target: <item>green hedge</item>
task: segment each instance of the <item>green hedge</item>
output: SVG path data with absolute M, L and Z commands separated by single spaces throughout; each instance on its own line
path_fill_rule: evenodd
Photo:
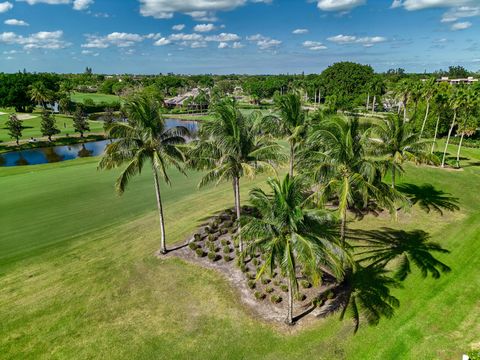
M 462 141 L 462 146 L 470 148 L 480 148 L 480 139 L 472 139 L 464 138 L 463 143 Z M 460 137 L 454 137 L 456 138 L 451 138 L 450 143 L 453 145 L 458 145 L 460 141 Z

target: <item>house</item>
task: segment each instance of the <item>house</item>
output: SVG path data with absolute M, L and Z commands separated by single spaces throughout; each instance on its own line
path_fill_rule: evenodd
M 208 103 L 206 104 L 196 104 L 194 100 L 196 98 L 203 92 L 209 95 L 211 90 L 207 89 L 195 88 L 183 94 L 175 96 L 175 97 L 164 100 L 165 107 L 170 109 L 175 108 L 181 108 L 186 107 L 195 109 L 208 107 Z
M 447 82 L 451 84 L 451 85 L 464 84 L 472 84 L 478 82 L 479 80 L 472 77 L 462 78 L 455 79 L 451 79 L 448 77 L 442 77 L 439 79 L 437 79 L 437 82 Z

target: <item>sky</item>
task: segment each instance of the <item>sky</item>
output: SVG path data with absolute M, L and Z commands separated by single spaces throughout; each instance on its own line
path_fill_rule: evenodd
M 340 61 L 351 61 L 372 65 L 377 72 L 400 67 L 410 72 L 420 72 L 444 69 L 451 65 L 461 65 L 473 71 L 480 71 L 480 0 L 7 0 L 0 0 L 0 72 L 29 71 L 71 73 L 83 72 L 88 65 L 95 73 L 118 74 L 124 73 L 143 74 L 175 73 L 190 74 L 210 73 L 219 74 L 243 74 L 318 73 L 333 63 Z

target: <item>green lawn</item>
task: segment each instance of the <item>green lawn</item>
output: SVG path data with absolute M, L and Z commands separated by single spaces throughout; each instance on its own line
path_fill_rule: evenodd
M 104 102 L 109 103 L 118 102 L 122 101 L 120 97 L 116 95 L 105 94 L 95 93 L 84 93 L 76 92 L 71 95 L 71 100 L 74 102 L 79 102 L 83 103 L 85 99 L 91 99 L 97 104 Z
M 0 169 L 0 289 L 0 358 L 25 359 L 86 359 L 97 358 L 120 359 L 306 359 L 455 359 L 474 346 L 480 347 L 480 224 L 480 194 L 477 190 L 480 177 L 480 151 L 466 149 L 464 155 L 470 159 L 464 171 L 448 171 L 439 169 L 410 167 L 402 180 L 420 185 L 428 183 L 459 198 L 461 211 L 443 215 L 427 214 L 416 207 L 396 222 L 384 217 L 368 217 L 352 226 L 371 229 L 386 226 L 405 229 L 423 229 L 452 253 L 441 257 L 454 271 L 438 280 L 423 279 L 416 273 L 404 283 L 404 288 L 395 291 L 402 304 L 394 318 L 382 321 L 378 327 L 362 328 L 355 337 L 348 322 L 340 323 L 336 317 L 320 321 L 288 333 L 257 319 L 238 300 L 238 296 L 221 275 L 174 259 L 160 260 L 152 256 L 158 247 L 159 235 L 152 181 L 148 171 L 133 181 L 127 193 L 120 198 L 113 193 L 113 184 L 116 172 L 97 172 L 95 159 L 83 159 L 49 165 Z M 232 204 L 231 184 L 196 190 L 199 174 L 189 173 L 188 179 L 172 171 L 173 188 L 163 186 L 169 244 L 181 242 L 192 233 L 200 220 L 216 211 Z M 252 183 L 244 181 L 243 199 Z
M 34 118 L 23 121 L 23 125 L 27 128 L 22 133 L 22 139 L 26 140 L 32 137 L 37 138 L 37 139 L 42 137 L 40 125 L 41 121 L 39 110 L 37 108 L 36 112 L 27 115 L 33 116 Z M 72 118 L 64 115 L 55 115 L 57 126 L 62 133 L 56 136 L 63 136 L 75 134 L 73 127 L 73 123 Z M 7 113 L 4 115 L 0 115 L 0 142 L 8 142 L 15 141 L 8 136 L 8 131 L 5 124 L 8 119 L 9 115 L 14 110 L 10 109 L 0 109 L 0 112 Z M 96 133 L 103 132 L 103 122 L 99 121 L 89 121 L 91 132 Z

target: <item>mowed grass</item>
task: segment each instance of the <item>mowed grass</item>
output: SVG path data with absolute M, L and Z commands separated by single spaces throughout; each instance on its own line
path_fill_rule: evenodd
M 103 102 L 108 103 L 120 102 L 121 100 L 120 96 L 108 94 L 94 93 L 86 93 L 76 92 L 71 94 L 71 99 L 74 103 L 75 102 L 83 103 L 86 99 L 91 99 L 94 103 L 99 104 Z
M 23 130 L 21 139 L 26 140 L 30 139 L 32 137 L 37 139 L 42 138 L 41 129 L 41 113 L 38 107 L 35 112 L 29 115 L 35 117 L 24 121 L 23 119 L 24 132 Z M 75 134 L 72 118 L 64 115 L 57 114 L 55 115 L 57 126 L 61 133 L 53 138 L 58 137 L 71 136 Z M 15 141 L 9 135 L 6 126 L 10 113 L 14 113 L 13 109 L 0 109 L 0 112 L 7 113 L 4 115 L 0 115 L 0 142 L 8 142 Z M 99 121 L 89 121 L 90 128 L 90 132 L 86 133 L 98 133 L 103 132 L 103 122 Z
M 95 159 L 84 159 L 49 165 L 0 170 L 0 232 L 0 357 L 24 359 L 87 359 L 96 358 L 131 359 L 306 359 L 454 359 L 474 347 L 480 347 L 480 246 L 480 195 L 478 191 L 480 151 L 466 149 L 463 155 L 469 158 L 464 171 L 450 171 L 425 167 L 415 168 L 410 166 L 402 181 L 420 185 L 428 183 L 459 198 L 461 211 L 442 216 L 415 208 L 395 222 L 388 217 L 369 217 L 350 226 L 370 229 L 385 226 L 404 229 L 423 229 L 452 253 L 439 257 L 452 267 L 452 272 L 438 280 L 422 279 L 417 272 L 404 283 L 404 289 L 394 290 L 402 304 L 394 318 L 382 320 L 377 327 L 363 327 L 355 337 L 350 322 L 341 323 L 334 317 L 286 332 L 257 318 L 239 302 L 235 291 L 221 275 L 175 259 L 159 260 L 152 255 L 158 248 L 159 235 L 151 175 L 147 172 L 133 181 L 127 193 L 119 199 L 112 190 L 116 172 L 97 172 Z M 188 179 L 172 171 L 172 189 L 162 184 L 169 244 L 181 243 L 192 233 L 201 219 L 233 203 L 230 184 L 196 190 L 200 174 L 190 173 Z M 243 200 L 249 187 L 264 181 L 260 178 L 252 182 L 243 181 Z

